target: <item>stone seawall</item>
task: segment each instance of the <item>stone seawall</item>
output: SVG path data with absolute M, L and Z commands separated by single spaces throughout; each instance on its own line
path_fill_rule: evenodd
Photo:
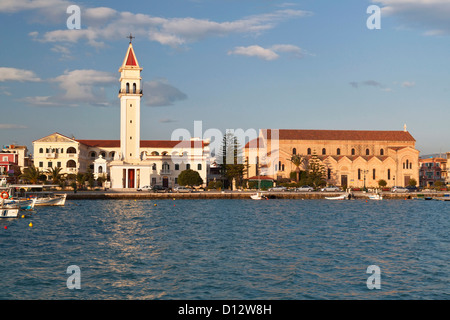
M 91 192 L 87 192 L 67 193 L 67 200 L 101 200 L 124 199 L 250 199 L 250 195 L 255 194 L 254 192 L 204 192 L 182 193 L 160 193 L 138 192 L 102 192 L 95 191 Z M 306 193 L 292 192 L 265 192 L 264 194 L 270 199 L 325 199 L 325 197 L 334 197 L 343 194 L 342 192 L 310 192 Z M 423 196 L 428 197 L 442 197 L 444 193 L 428 193 L 424 194 L 418 193 L 389 193 L 382 193 L 384 199 L 410 199 Z M 353 194 L 356 199 L 368 199 L 368 193 L 354 192 Z

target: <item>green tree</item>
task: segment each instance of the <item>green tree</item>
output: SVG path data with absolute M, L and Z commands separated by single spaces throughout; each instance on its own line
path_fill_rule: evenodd
M 39 182 L 41 175 L 42 177 L 42 172 L 37 168 L 33 165 L 32 166 L 25 168 L 20 176 L 20 178 L 32 184 L 36 184 Z
M 182 186 L 188 185 L 189 186 L 197 186 L 203 184 L 203 181 L 198 172 L 190 169 L 188 169 L 181 172 L 178 177 L 178 184 Z
M 307 181 L 309 181 L 309 185 L 316 187 L 326 185 L 325 176 L 325 167 L 321 162 L 320 160 L 314 152 L 312 156 L 309 160 L 308 163 L 308 167 L 307 171 L 308 171 Z
M 239 143 L 237 138 L 232 132 L 227 132 L 223 138 L 219 156 L 221 162 L 220 167 L 220 172 L 224 181 L 228 182 L 228 186 L 234 180 L 236 181 L 236 185 L 241 186 L 243 181 L 244 172 L 247 170 L 249 165 L 247 160 L 244 161 L 243 153 L 242 148 Z
M 305 162 L 305 158 L 302 156 L 298 154 L 293 154 L 290 159 L 287 159 L 296 167 L 295 176 L 295 181 L 298 182 L 300 178 L 300 166 Z
M 417 181 L 413 178 L 412 177 L 409 181 L 409 186 L 416 186 L 417 185 Z
M 53 184 L 60 184 L 60 183 L 63 179 L 63 175 L 60 173 L 62 169 L 61 167 L 52 168 L 54 167 L 47 169 L 47 173 L 48 173 Z
M 378 182 L 379 187 L 380 187 L 382 188 L 387 186 L 387 182 L 383 179 L 380 179 Z

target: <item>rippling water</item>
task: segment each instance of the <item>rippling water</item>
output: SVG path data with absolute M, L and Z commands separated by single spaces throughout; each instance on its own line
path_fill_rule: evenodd
M 449 202 L 388 200 L 380 201 L 273 200 L 265 201 L 239 200 L 107 200 L 68 201 L 65 207 L 41 207 L 23 219 L 0 220 L 0 268 L 1 282 L 0 299 L 275 299 L 450 299 L 450 271 Z M 381 270 L 381 290 L 368 290 L 366 283 L 368 276 L 366 270 L 369 265 L 378 265 Z M 69 290 L 65 284 L 69 275 L 66 271 L 72 264 L 81 268 L 81 290 Z

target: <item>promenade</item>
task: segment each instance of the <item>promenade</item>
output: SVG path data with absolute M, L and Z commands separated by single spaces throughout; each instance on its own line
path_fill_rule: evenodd
M 250 199 L 250 195 L 255 194 L 255 191 L 203 191 L 188 193 L 159 193 L 131 191 L 130 190 L 124 191 L 109 190 L 107 191 L 78 191 L 77 193 L 67 192 L 67 200 L 102 200 L 125 199 L 213 199 Z M 345 192 L 265 192 L 264 194 L 270 199 L 325 199 L 325 197 L 334 197 L 342 194 Z M 422 195 L 426 197 L 443 197 L 446 192 L 418 192 L 402 193 L 382 192 L 383 199 L 412 199 Z M 352 193 L 356 199 L 368 199 L 369 193 L 365 193 L 358 191 Z

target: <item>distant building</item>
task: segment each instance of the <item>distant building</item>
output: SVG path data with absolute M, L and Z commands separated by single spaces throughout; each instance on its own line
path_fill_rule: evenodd
M 6 181 L 10 183 L 16 182 L 18 176 L 24 169 L 30 165 L 31 160 L 28 154 L 28 150 L 26 146 L 7 145 L 2 148 L 0 152 L 0 177 L 1 181 Z
M 306 160 L 300 169 L 305 170 L 313 157 L 318 159 L 325 168 L 325 181 L 330 185 L 360 187 L 376 187 L 380 179 L 385 180 L 389 186 L 407 186 L 412 178 L 419 182 L 419 151 L 415 149 L 415 140 L 406 129 L 402 131 L 373 131 L 351 130 L 288 130 L 284 129 L 274 130 L 261 130 L 258 139 L 250 141 L 245 148 L 246 157 L 250 164 L 246 178 L 260 175 L 267 176 L 279 181 L 284 178 L 290 178 L 290 173 L 297 169 L 289 160 L 294 153 L 300 155 Z
M 420 168 L 419 172 L 420 186 L 425 187 L 433 186 L 439 181 L 444 185 L 446 184 L 447 170 L 447 159 L 439 157 L 434 157 L 432 158 L 419 159 Z

